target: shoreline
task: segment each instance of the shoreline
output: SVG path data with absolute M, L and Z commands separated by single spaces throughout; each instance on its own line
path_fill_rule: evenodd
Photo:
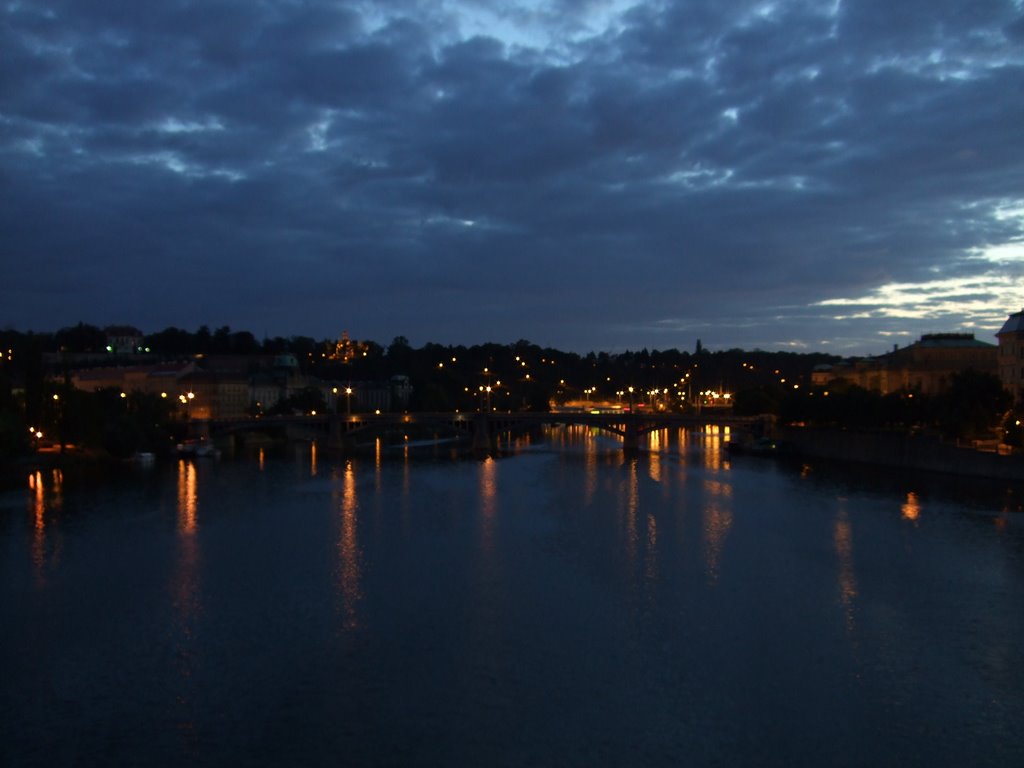
M 778 438 L 793 447 L 794 453 L 798 457 L 912 470 L 920 470 L 945 474 L 1024 483 L 1024 453 L 1019 452 L 1008 455 L 951 444 L 932 437 L 893 432 L 864 432 L 822 427 L 781 427 L 777 429 Z

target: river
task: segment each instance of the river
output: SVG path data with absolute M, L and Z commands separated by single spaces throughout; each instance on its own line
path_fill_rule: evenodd
M 0 493 L 0 764 L 7 766 L 598 766 L 848 766 L 1024 765 L 1024 521 L 1020 491 L 991 484 L 726 456 L 718 429 L 657 431 L 645 453 L 626 458 L 613 440 L 581 427 L 506 442 L 492 458 L 455 457 L 449 448 L 377 448 L 351 455 L 329 453 L 313 444 L 127 470 L 114 481 L 64 477 L 59 470 L 29 471 L 22 488 Z

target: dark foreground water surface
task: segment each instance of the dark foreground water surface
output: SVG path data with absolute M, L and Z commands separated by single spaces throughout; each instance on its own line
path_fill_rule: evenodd
M 652 435 L 650 452 L 626 459 L 613 441 L 576 428 L 513 444 L 498 458 L 456 460 L 445 449 L 333 455 L 309 445 L 245 457 L 177 462 L 102 482 L 73 481 L 52 470 L 26 475 L 24 488 L 0 495 L 0 766 L 702 766 L 707 765 L 1024 766 L 1024 516 L 1016 493 L 994 486 L 724 457 L 719 433 L 667 431 Z

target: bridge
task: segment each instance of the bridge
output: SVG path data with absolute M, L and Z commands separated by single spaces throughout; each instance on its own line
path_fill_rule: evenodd
M 623 449 L 628 452 L 639 451 L 643 439 L 651 432 L 667 428 L 697 428 L 710 425 L 727 426 L 759 433 L 768 428 L 765 417 L 745 417 L 722 413 L 700 414 L 654 413 L 527 412 L 454 412 L 377 413 L 271 416 L 251 418 L 192 420 L 189 433 L 214 438 L 248 431 L 281 432 L 291 438 L 326 438 L 329 444 L 342 445 L 358 439 L 359 435 L 409 427 L 415 425 L 462 434 L 470 438 L 474 450 L 487 451 L 498 434 L 548 425 L 578 425 L 596 428 L 621 438 Z

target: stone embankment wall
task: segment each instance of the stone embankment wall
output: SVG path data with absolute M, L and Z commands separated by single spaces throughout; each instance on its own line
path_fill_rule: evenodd
M 995 452 L 981 451 L 940 441 L 935 438 L 888 432 L 864 432 L 819 428 L 784 427 L 777 430 L 778 438 L 791 444 L 802 457 L 847 461 L 970 476 L 1013 480 L 1024 482 L 1024 454 L 1002 455 Z

